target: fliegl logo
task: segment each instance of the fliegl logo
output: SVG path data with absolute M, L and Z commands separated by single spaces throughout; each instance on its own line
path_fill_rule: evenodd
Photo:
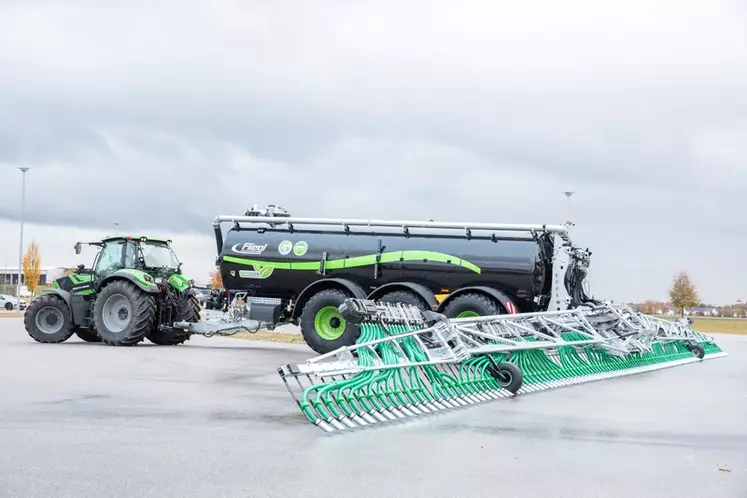
M 258 255 L 263 253 L 267 247 L 267 244 L 256 244 L 249 242 L 241 244 L 242 243 L 236 244 L 232 247 L 232 251 L 239 254 L 247 254 Z

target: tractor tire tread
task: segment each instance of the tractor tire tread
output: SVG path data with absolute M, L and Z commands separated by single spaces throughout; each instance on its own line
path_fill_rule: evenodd
M 64 342 L 74 334 L 75 328 L 72 322 L 72 314 L 70 309 L 64 299 L 55 294 L 45 294 L 31 301 L 26 310 L 24 316 L 24 326 L 29 336 L 36 341 L 40 343 L 54 344 Z M 60 331 L 55 334 L 46 334 L 37 329 L 35 319 L 37 313 L 43 308 L 48 306 L 53 306 L 60 310 L 63 316 L 64 324 Z
M 156 302 L 154 296 L 147 293 L 129 281 L 123 280 L 115 280 L 101 289 L 94 304 L 94 319 L 95 327 L 104 344 L 118 346 L 132 346 L 144 340 L 146 332 L 150 330 L 156 321 Z M 116 293 L 123 294 L 130 299 L 134 319 L 128 326 L 129 332 L 121 339 L 115 339 L 105 332 L 101 316 L 103 304 L 110 295 Z
M 154 344 L 166 346 L 173 345 L 179 345 L 190 339 L 191 335 L 190 333 L 181 329 L 169 328 L 160 330 L 153 326 L 146 334 L 146 338 Z M 185 321 L 193 323 L 199 322 L 201 307 L 197 298 L 190 294 L 177 300 L 175 316 L 175 321 Z
M 74 332 L 77 337 L 86 342 L 94 343 L 98 343 L 102 342 L 101 338 L 98 334 L 95 329 L 83 328 L 79 327 L 75 327 Z

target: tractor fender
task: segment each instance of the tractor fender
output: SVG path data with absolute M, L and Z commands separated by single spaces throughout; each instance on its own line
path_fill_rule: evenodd
M 471 292 L 480 292 L 488 295 L 497 300 L 508 314 L 517 314 L 519 311 L 514 302 L 510 299 L 508 295 L 501 291 L 491 287 L 483 286 L 472 286 L 461 288 L 449 294 L 441 303 L 437 310 L 440 314 L 448 304 L 450 302 L 456 297 Z
M 145 292 L 152 293 L 158 293 L 159 289 L 154 281 L 148 282 L 148 278 L 152 280 L 152 277 L 145 272 L 139 270 L 129 269 L 121 269 L 103 279 L 100 285 L 101 288 L 113 280 L 122 279 L 129 280 Z
M 298 294 L 291 316 L 292 321 L 297 320 L 306 302 L 316 293 L 323 290 L 333 288 L 343 288 L 352 294 L 356 299 L 366 299 L 366 293 L 359 285 L 349 280 L 341 278 L 329 278 L 316 281 L 310 284 Z
M 408 290 L 413 292 L 423 299 L 430 309 L 435 310 L 438 308 L 439 304 L 433 292 L 424 286 L 413 282 L 392 282 L 379 287 L 370 293 L 367 299 L 372 300 L 377 300 L 385 294 L 391 291 L 402 290 Z
M 185 293 L 195 294 L 195 291 L 193 287 L 189 278 L 183 275 L 175 273 L 168 278 L 168 282 L 171 287 L 180 294 Z
M 49 288 L 44 291 L 43 294 L 55 294 L 59 296 L 64 300 L 68 307 L 72 310 L 71 302 L 70 297 L 70 293 L 62 289 L 56 288 Z

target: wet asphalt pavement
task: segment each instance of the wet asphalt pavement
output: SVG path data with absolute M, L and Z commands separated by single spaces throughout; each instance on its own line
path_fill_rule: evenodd
M 587 384 L 500 401 L 393 425 L 329 436 L 307 423 L 274 370 L 280 363 L 302 361 L 314 353 L 305 347 L 220 338 L 199 338 L 179 347 L 159 347 L 144 343 L 133 348 L 116 348 L 79 342 L 76 337 L 63 345 L 38 345 L 26 335 L 19 318 L 1 318 L 0 323 L 0 497 L 292 497 L 301 496 L 574 497 L 747 497 L 747 337 L 717 335 L 728 357 L 640 375 Z

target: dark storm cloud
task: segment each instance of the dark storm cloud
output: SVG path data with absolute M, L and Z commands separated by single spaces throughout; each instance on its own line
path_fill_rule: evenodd
M 651 5 L 645 2 L 498 5 L 443 2 L 334 2 L 297 3 L 276 1 L 251 4 L 227 1 L 204 3 L 5 3 L 0 9 L 0 177 L 0 218 L 19 218 L 18 165 L 29 165 L 27 219 L 41 223 L 108 228 L 116 221 L 130 227 L 209 235 L 211 219 L 218 213 L 240 213 L 252 204 L 281 203 L 299 215 L 461 219 L 557 223 L 573 215 L 582 236 L 600 253 L 597 272 L 615 280 L 621 257 L 637 253 L 642 265 L 658 265 L 662 283 L 676 267 L 666 241 L 694 232 L 713 230 L 723 260 L 745 237 L 727 229 L 737 222 L 747 178 L 747 84 L 745 18 L 737 3 L 680 2 Z M 709 250 L 687 235 L 688 244 L 676 266 L 698 266 L 702 278 L 734 290 L 747 274 L 734 275 L 727 284 L 718 283 L 699 254 Z M 560 191 L 575 190 L 570 213 Z

